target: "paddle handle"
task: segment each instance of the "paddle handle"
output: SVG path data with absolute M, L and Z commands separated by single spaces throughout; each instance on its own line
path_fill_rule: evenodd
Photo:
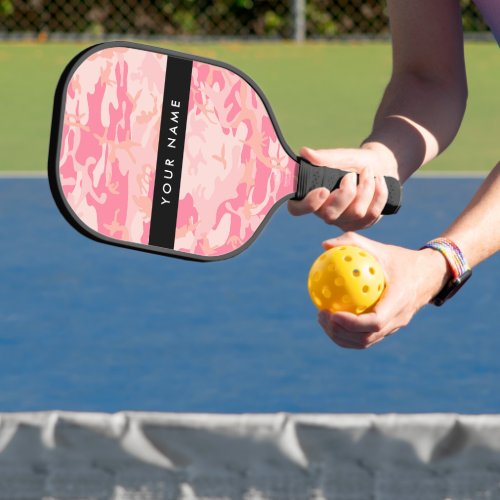
M 321 187 L 325 187 L 332 191 L 338 188 L 343 177 L 349 173 L 339 169 L 323 166 L 316 166 L 304 159 L 299 157 L 298 160 L 299 167 L 297 189 L 294 200 L 302 200 L 311 190 Z M 402 190 L 400 183 L 395 177 L 384 176 L 388 190 L 388 197 L 387 202 L 382 212 L 383 215 L 395 214 L 401 206 Z M 359 182 L 359 174 L 357 174 L 357 182 Z

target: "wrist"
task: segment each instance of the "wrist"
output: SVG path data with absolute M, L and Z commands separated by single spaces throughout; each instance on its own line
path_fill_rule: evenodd
M 399 179 L 398 165 L 397 160 L 393 152 L 387 146 L 380 142 L 367 140 L 361 145 L 361 149 L 368 150 L 376 153 L 379 158 L 380 162 L 382 166 L 382 174 L 390 176 Z
M 425 270 L 423 277 L 424 282 L 423 285 L 425 292 L 425 303 L 430 302 L 443 288 L 452 277 L 452 273 L 446 259 L 441 253 L 429 248 L 424 248 L 418 251 L 423 260 L 419 268 Z

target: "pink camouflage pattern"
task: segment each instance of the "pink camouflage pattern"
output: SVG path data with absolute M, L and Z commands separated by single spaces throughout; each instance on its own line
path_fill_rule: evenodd
M 67 87 L 59 163 L 60 182 L 65 198 L 77 216 L 92 229 L 115 240 L 148 245 L 165 76 L 168 56 L 150 51 L 128 48 L 116 47 L 104 49 L 89 56 L 74 72 Z M 296 162 L 287 154 L 280 142 L 268 113 L 261 99 L 249 84 L 230 70 L 209 64 L 194 61 L 192 73 L 174 250 L 200 256 L 218 256 L 236 250 L 249 240 L 274 205 L 295 191 Z
M 103 50 L 91 55 L 76 69 L 67 87 L 59 163 L 60 182 L 65 198 L 77 216 L 88 226 L 99 233 L 117 240 L 147 244 L 150 224 L 165 75 L 167 61 L 165 56 L 151 52 L 117 47 Z

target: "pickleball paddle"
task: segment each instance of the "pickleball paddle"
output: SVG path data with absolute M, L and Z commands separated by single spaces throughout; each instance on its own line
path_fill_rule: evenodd
M 114 245 L 201 261 L 219 260 L 236 255 L 250 245 L 276 209 L 288 199 L 302 199 L 310 190 L 323 186 L 331 190 L 337 188 L 346 171 L 313 165 L 294 154 L 283 138 L 269 104 L 263 93 L 249 77 L 239 70 L 225 63 L 154 47 L 128 42 L 106 42 L 86 49 L 71 61 L 60 78 L 55 95 L 48 169 L 51 191 L 61 212 L 74 227 L 90 238 Z M 385 177 L 390 194 L 383 214 L 395 213 L 400 206 L 401 188 L 397 179 Z

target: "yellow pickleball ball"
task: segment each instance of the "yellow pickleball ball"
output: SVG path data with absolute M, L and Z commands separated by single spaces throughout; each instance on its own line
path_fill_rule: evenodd
M 339 246 L 328 250 L 318 257 L 311 267 L 308 278 L 308 290 L 314 304 L 320 309 L 325 309 L 333 312 L 346 311 L 358 314 L 368 312 L 377 302 L 385 289 L 385 279 L 382 267 L 375 257 L 365 250 L 355 246 Z

